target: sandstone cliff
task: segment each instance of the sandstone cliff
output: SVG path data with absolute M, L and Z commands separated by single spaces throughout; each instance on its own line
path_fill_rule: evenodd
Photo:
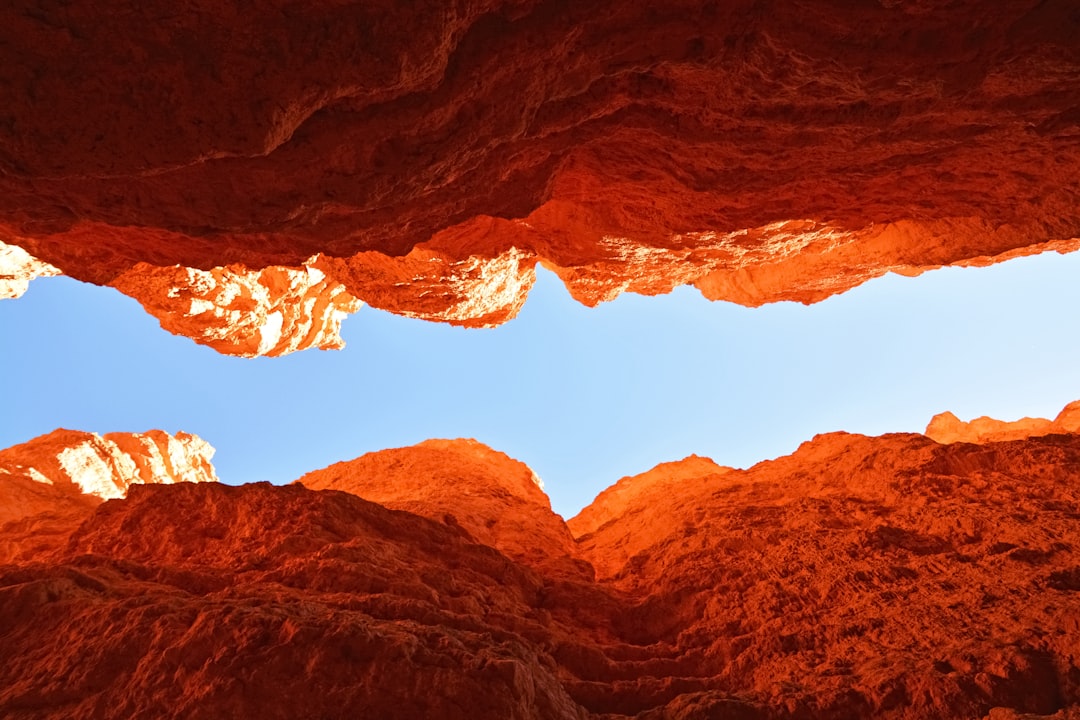
M 5 95 L 0 120 L 0 240 L 75 278 L 117 288 L 139 300 L 165 327 L 232 354 L 271 353 L 335 345 L 336 312 L 351 312 L 360 301 L 398 313 L 467 325 L 488 325 L 512 318 L 527 294 L 537 262 L 555 270 L 576 298 L 591 305 L 627 291 L 651 294 L 694 283 L 707 297 L 752 305 L 780 300 L 813 302 L 887 272 L 914 274 L 946 264 L 985 264 L 1025 254 L 1080 246 L 1080 115 L 1080 20 L 1070 0 L 824 3 L 678 0 L 664 4 L 612 1 L 582 5 L 551 0 L 384 2 L 233 3 L 109 2 L 84 7 L 15 0 L 0 7 L 0 64 Z

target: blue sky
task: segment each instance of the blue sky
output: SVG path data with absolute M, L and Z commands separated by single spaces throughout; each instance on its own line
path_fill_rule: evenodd
M 784 303 L 753 309 L 706 301 L 691 287 L 654 299 L 629 294 L 592 310 L 574 303 L 554 276 L 544 271 L 519 318 L 494 330 L 467 330 L 389 315 L 366 307 L 344 323 L 345 351 L 308 351 L 281 358 L 232 359 L 165 332 L 133 301 L 113 291 L 61 278 L 38 279 L 19 301 L 0 301 L 0 371 L 5 379 L 0 448 L 61 427 L 101 432 L 159 429 L 198 433 L 217 448 L 215 463 L 222 481 L 289 481 L 308 471 L 373 450 L 407 445 L 432 437 L 474 437 L 527 463 L 544 479 L 555 510 L 568 518 L 616 479 L 695 452 L 737 467 L 789 453 L 816 433 L 841 430 L 870 434 L 922 430 L 932 415 L 948 408 L 964 419 L 984 414 L 1007 419 L 1055 415 L 1066 402 L 1080 398 L 1080 256 L 1051 253 L 979 269 L 948 268 L 913 278 L 887 276 L 813 306 Z

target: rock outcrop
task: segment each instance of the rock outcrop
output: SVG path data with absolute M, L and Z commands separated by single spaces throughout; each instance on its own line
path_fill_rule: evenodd
M 389 508 L 404 510 L 436 520 L 459 525 L 476 541 L 495 548 L 514 560 L 533 567 L 567 571 L 574 575 L 583 574 L 592 580 L 592 568 L 576 559 L 575 543 L 563 519 L 554 513 L 539 477 L 526 465 L 473 440 L 429 440 L 412 447 L 378 451 L 307 474 L 296 481 L 313 490 L 331 489 L 346 491 Z
M 173 435 L 157 430 L 140 433 L 109 433 L 103 436 L 95 433 L 58 429 L 23 444 L 0 450 L 0 563 L 38 556 L 55 547 L 104 500 L 124 497 L 132 485 L 189 482 L 217 482 L 211 461 L 215 449 L 197 436 L 182 432 Z
M 648 508 L 667 501 L 673 492 L 684 492 L 690 487 L 705 488 L 733 469 L 718 465 L 709 458 L 690 456 L 680 461 L 663 463 L 637 476 L 623 478 L 602 492 L 576 516 L 566 523 L 575 537 L 591 536 L 598 532 L 607 533 L 606 553 L 589 557 L 601 577 L 609 577 L 617 573 L 631 557 L 637 556 L 642 549 L 666 536 L 671 530 L 662 523 L 658 523 Z
M 127 500 L 107 502 L 75 533 L 54 564 L 0 569 L 0 646 L 6 659 L 0 672 L 0 713 L 7 717 L 294 718 L 298 717 L 579 718 L 585 716 L 556 678 L 557 668 L 530 638 L 543 636 L 545 618 L 538 601 L 543 581 L 490 548 L 475 544 L 456 528 L 381 507 L 348 494 L 260 484 L 237 487 L 208 483 L 133 487 Z
M 30 282 L 38 277 L 46 277 L 59 274 L 59 270 L 46 263 L 39 261 L 20 247 L 0 242 L 0 299 L 13 299 L 22 296 L 28 288 Z
M 163 0 L 78 7 L 16 0 L 0 7 L 0 65 L 5 93 L 0 119 L 0 240 L 80 280 L 116 287 L 138 299 L 170 329 L 239 355 L 335 345 L 333 319 L 362 301 L 397 313 L 468 325 L 489 325 L 512 317 L 528 292 L 537 262 L 555 270 L 578 300 L 592 305 L 626 291 L 651 294 L 694 283 L 707 297 L 753 305 L 780 300 L 814 302 L 890 271 L 912 275 L 947 264 L 986 264 L 1018 255 L 1080 247 L 1080 18 L 1070 0 L 836 3 L 736 2 L 604 2 L 580 6 L 555 0 L 488 0 L 472 4 L 316 2 L 295 6 L 197 3 L 180 9 Z M 294 310 L 274 343 L 275 313 L 285 303 Z M 215 299 L 238 291 L 249 288 L 251 307 Z M 221 338 L 225 323 L 247 329 L 236 339 Z M 251 283 L 279 276 L 266 296 Z M 325 275 L 298 290 L 310 267 Z
M 176 266 L 161 268 L 142 263 L 114 279 L 112 286 L 133 297 L 171 333 L 186 336 L 223 354 L 245 357 L 278 356 L 307 348 L 339 349 L 345 346 L 340 336 L 341 320 L 359 310 L 362 304 L 339 284 L 328 280 L 323 272 L 309 265 L 298 268 L 270 267 L 260 270 L 247 270 L 242 267 L 230 267 L 201 270 Z
M 962 421 L 952 413 L 947 411 L 932 418 L 924 434 L 940 443 L 953 443 L 957 442 L 978 443 L 1022 439 L 1030 437 L 1058 433 L 1080 433 L 1080 401 L 1075 401 L 1065 406 L 1054 420 L 1027 417 L 1014 421 L 1003 421 L 984 416 L 966 422 Z
M 392 717 L 682 720 L 699 719 L 1072 717 L 1080 706 L 1080 511 L 1080 435 L 1059 433 L 1004 442 L 942 444 L 916 433 L 868 437 L 833 432 L 803 444 L 794 454 L 738 471 L 695 456 L 616 483 L 566 526 L 559 525 L 529 468 L 473 441 L 439 441 L 371 454 L 309 474 L 292 486 L 196 484 L 132 485 L 125 499 L 108 500 L 28 561 L 0 567 L 0 715 L 13 718 Z
M 23 444 L 0 450 L 0 474 L 6 478 L 21 477 L 55 488 L 67 494 L 86 495 L 102 500 L 123 497 L 132 484 L 164 484 L 180 482 L 217 482 L 211 459 L 215 451 L 206 441 L 194 435 L 182 432 L 172 435 L 155 429 L 144 433 L 109 433 L 102 436 L 95 433 L 58 429 Z

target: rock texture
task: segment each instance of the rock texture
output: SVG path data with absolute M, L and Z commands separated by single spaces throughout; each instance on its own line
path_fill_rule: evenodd
M 562 518 L 551 511 L 550 502 L 537 475 L 526 465 L 473 440 L 429 440 L 412 447 L 379 451 L 307 474 L 296 481 L 313 490 L 331 489 L 346 491 L 389 508 L 404 510 L 436 520 L 458 525 L 476 541 L 495 548 L 514 560 L 533 567 L 592 577 L 591 566 L 576 560 L 575 542 Z
M 28 561 L 0 566 L 0 715 L 13 718 L 367 717 L 664 719 L 981 718 L 1076 717 L 1080 697 L 1080 435 L 1061 433 L 1004 442 L 942 444 L 918 434 L 865 437 L 834 432 L 805 443 L 793 455 L 737 471 L 694 456 L 619 482 L 567 525 L 560 528 L 529 468 L 473 441 L 439 441 L 367 455 L 308 475 L 291 486 L 197 484 L 133 485 L 126 498 L 107 501 Z M 543 562 L 543 550 L 596 573 L 570 572 L 571 565 Z
M 308 348 L 339 349 L 345 346 L 340 336 L 341 320 L 358 310 L 362 304 L 339 284 L 328 280 L 323 272 L 308 265 L 299 268 L 271 267 L 260 270 L 247 270 L 242 267 L 230 267 L 201 270 L 176 266 L 163 268 L 140 263 L 114 280 L 112 286 L 139 300 L 147 311 L 159 320 L 163 328 L 175 334 L 187 336 L 224 354 L 246 357 L 277 356 Z
M 890 271 L 910 274 L 947 264 L 983 264 L 1046 250 L 1071 251 L 1080 246 L 1080 16 L 1071 0 L 989 0 L 790 3 L 771 0 L 567 3 L 560 0 L 485 0 L 469 3 L 271 2 L 109 2 L 89 7 L 15 0 L 1 7 L 0 240 L 80 280 L 114 286 L 138 299 L 169 328 L 239 354 L 335 344 L 323 308 L 361 301 L 399 313 L 470 326 L 510 319 L 528 292 L 537 262 L 556 271 L 576 298 L 592 305 L 625 291 L 659 293 L 693 283 L 708 297 L 752 305 L 779 300 L 812 302 Z M 259 330 L 294 289 L 241 308 L 193 312 L 187 297 L 202 298 L 203 273 L 248 287 L 261 272 L 303 276 L 311 266 L 326 275 L 301 295 L 314 301 L 310 317 L 287 318 L 276 344 L 256 333 L 222 343 L 223 322 Z
M 93 496 L 101 500 L 123 497 L 130 486 L 138 483 L 217 482 L 211 461 L 215 449 L 196 435 L 181 432 L 173 436 L 158 429 L 144 433 L 109 433 L 103 436 L 87 432 L 58 429 L 23 444 L 0 451 L 0 475 L 19 476 L 72 493 Z
M 992 704 L 1046 714 L 1077 701 L 1071 659 L 1080 636 L 1069 618 L 1080 608 L 1071 583 L 1078 523 L 1076 486 L 1079 437 L 1061 436 L 986 445 L 941 445 L 915 434 L 872 438 L 838 433 L 815 438 L 789 457 L 671 487 L 648 505 L 649 533 L 626 535 L 621 519 L 646 509 L 632 502 L 591 534 L 578 537 L 584 557 L 604 560 L 595 564 L 603 584 L 652 601 L 651 638 L 662 638 L 677 647 L 680 659 L 695 658 L 682 690 L 714 698 L 745 688 L 764 705 L 808 717 L 981 717 Z M 597 689 L 613 701 L 619 693 Z
M 94 433 L 58 429 L 23 444 L 0 450 L 0 562 L 32 558 L 57 544 L 103 500 L 124 497 L 131 486 L 138 484 L 169 484 L 181 482 L 217 482 L 217 477 L 210 462 L 215 450 L 200 437 L 182 432 L 173 435 L 157 430 L 141 433 L 111 433 L 101 436 Z
M 12 299 L 17 298 L 24 294 L 28 288 L 30 281 L 38 277 L 45 277 L 59 274 L 59 270 L 46 263 L 39 261 L 20 247 L 0 242 L 0 299 Z
M 1058 433 L 1080 433 L 1080 401 L 1075 401 L 1065 406 L 1054 420 L 1026 417 L 1016 421 L 1003 421 L 983 416 L 964 423 L 951 412 L 945 412 L 934 416 L 926 428 L 925 435 L 941 443 L 967 442 L 974 443 L 1022 439 L 1030 437 Z

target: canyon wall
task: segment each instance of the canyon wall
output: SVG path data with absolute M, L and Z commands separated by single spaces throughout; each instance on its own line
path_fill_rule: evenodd
M 442 440 L 365 455 L 306 475 L 293 485 L 134 484 L 120 497 L 48 527 L 53 537 L 0 571 L 0 715 L 13 718 L 398 717 L 644 720 L 859 718 L 1074 718 L 1080 709 L 1080 434 L 1056 431 L 1019 440 L 941 443 L 919 434 L 817 436 L 792 454 L 742 471 L 693 456 L 617 482 L 567 524 L 556 516 L 530 468 L 472 440 Z M 42 442 L 20 446 L 19 467 L 48 468 L 54 447 Z M 10 523 L 0 527 L 0 540 L 26 528 Z M 31 461 L 33 447 L 47 449 L 45 461 Z
M 567 3 L 560 0 L 485 0 L 470 3 L 194 2 L 180 12 L 163 0 L 132 4 L 115 0 L 89 7 L 15 0 L 0 7 L 0 77 L 6 90 L 0 117 L 0 242 L 20 249 L 41 266 L 135 296 L 166 328 L 230 354 L 268 354 L 339 345 L 337 322 L 362 302 L 401 314 L 474 327 L 511 319 L 527 295 L 538 262 L 556 272 L 577 299 L 592 305 L 627 291 L 652 294 L 693 283 L 709 298 L 753 305 L 781 300 L 813 302 L 888 272 L 914 274 L 947 264 L 985 264 L 1033 252 L 1075 250 L 1080 244 L 1080 16 L 1070 0 L 825 3 L 803 4 L 773 0 Z

